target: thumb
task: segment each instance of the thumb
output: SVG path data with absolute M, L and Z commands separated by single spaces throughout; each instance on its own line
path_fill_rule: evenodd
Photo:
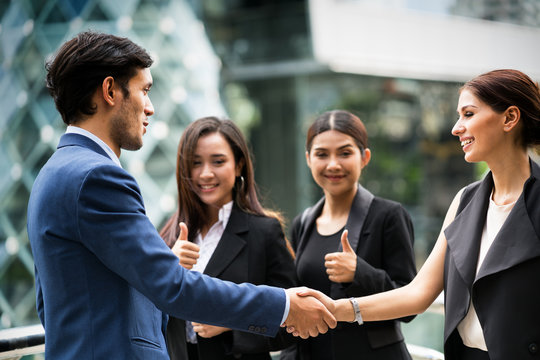
M 176 240 L 182 240 L 187 241 L 188 239 L 188 230 L 187 226 L 184 222 L 180 222 L 179 225 L 180 229 L 180 233 L 178 239 Z
M 348 240 L 348 230 L 344 230 L 341 237 L 341 245 L 342 243 L 343 252 L 354 252 Z

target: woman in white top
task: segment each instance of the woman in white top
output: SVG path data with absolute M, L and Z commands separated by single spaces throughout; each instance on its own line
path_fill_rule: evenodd
M 259 202 L 256 191 L 252 163 L 246 142 L 239 128 L 231 120 L 223 120 L 213 117 L 207 117 L 195 121 L 186 128 L 180 140 L 177 157 L 178 208 L 160 233 L 162 237 L 180 259 L 180 264 L 186 268 L 237 283 L 249 282 L 258 285 L 262 284 L 286 288 L 294 287 L 295 273 L 293 255 L 284 236 L 279 215 L 263 208 Z M 189 322 L 170 317 L 167 330 L 167 344 L 171 359 L 208 360 L 229 359 L 270 360 L 269 351 L 278 350 L 289 344 L 293 339 L 284 331 L 274 338 L 250 334 L 221 327 Z M 176 241 L 178 237 L 186 241 Z
M 484 179 L 468 186 L 458 192 L 448 210 L 441 232 L 432 252 L 414 280 L 409 285 L 387 292 L 361 298 L 336 300 L 335 304 L 326 298 L 327 306 L 334 307 L 336 318 L 343 321 L 370 321 L 397 318 L 425 311 L 444 288 L 445 292 L 445 360 L 480 359 L 502 360 L 540 358 L 540 168 L 528 155 L 532 147 L 537 151 L 540 143 L 540 94 L 538 86 L 527 75 L 515 70 L 496 70 L 478 76 L 461 87 L 457 110 L 459 117 L 451 133 L 459 138 L 467 162 L 485 161 L 491 170 Z

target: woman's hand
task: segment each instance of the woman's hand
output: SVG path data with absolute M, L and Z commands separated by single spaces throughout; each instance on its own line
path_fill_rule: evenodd
M 229 328 L 222 327 L 204 324 L 197 323 L 193 322 L 192 324 L 193 326 L 193 330 L 200 336 L 204 338 L 210 338 L 218 335 L 230 330 Z
M 197 261 L 199 257 L 199 246 L 187 240 L 188 238 L 188 229 L 185 223 L 182 222 L 179 224 L 180 228 L 180 232 L 179 236 L 172 249 L 173 253 L 179 258 L 180 265 L 189 270 L 193 268 L 193 266 Z
M 357 255 L 350 245 L 348 238 L 348 230 L 344 230 L 341 237 L 342 248 L 343 248 L 342 252 L 329 253 L 325 257 L 325 263 L 326 271 L 331 282 L 348 283 L 353 281 L 356 269 L 357 261 Z

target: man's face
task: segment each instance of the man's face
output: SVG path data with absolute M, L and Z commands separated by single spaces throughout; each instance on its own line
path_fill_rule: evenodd
M 138 69 L 135 76 L 130 79 L 127 85 L 129 93 L 126 97 L 120 88 L 121 103 L 111 121 L 111 128 L 110 132 L 112 140 L 122 149 L 131 150 L 137 150 L 141 148 L 143 144 L 142 138 L 146 131 L 146 127 L 148 124 L 148 117 L 154 113 L 154 109 L 149 97 L 149 91 L 152 85 L 152 77 L 149 68 Z

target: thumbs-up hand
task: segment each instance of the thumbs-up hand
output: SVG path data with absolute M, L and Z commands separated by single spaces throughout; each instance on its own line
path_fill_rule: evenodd
M 330 280 L 330 281 L 343 283 L 352 282 L 354 278 L 357 262 L 357 257 L 348 240 L 348 230 L 344 230 L 341 237 L 342 252 L 338 252 L 326 254 L 325 259 L 325 263 L 326 271 Z
M 182 222 L 179 224 L 180 228 L 180 232 L 179 236 L 172 249 L 173 253 L 179 258 L 180 265 L 187 269 L 192 269 L 194 264 L 196 264 L 197 260 L 199 257 L 199 246 L 187 240 L 188 238 L 188 229 L 185 223 Z

